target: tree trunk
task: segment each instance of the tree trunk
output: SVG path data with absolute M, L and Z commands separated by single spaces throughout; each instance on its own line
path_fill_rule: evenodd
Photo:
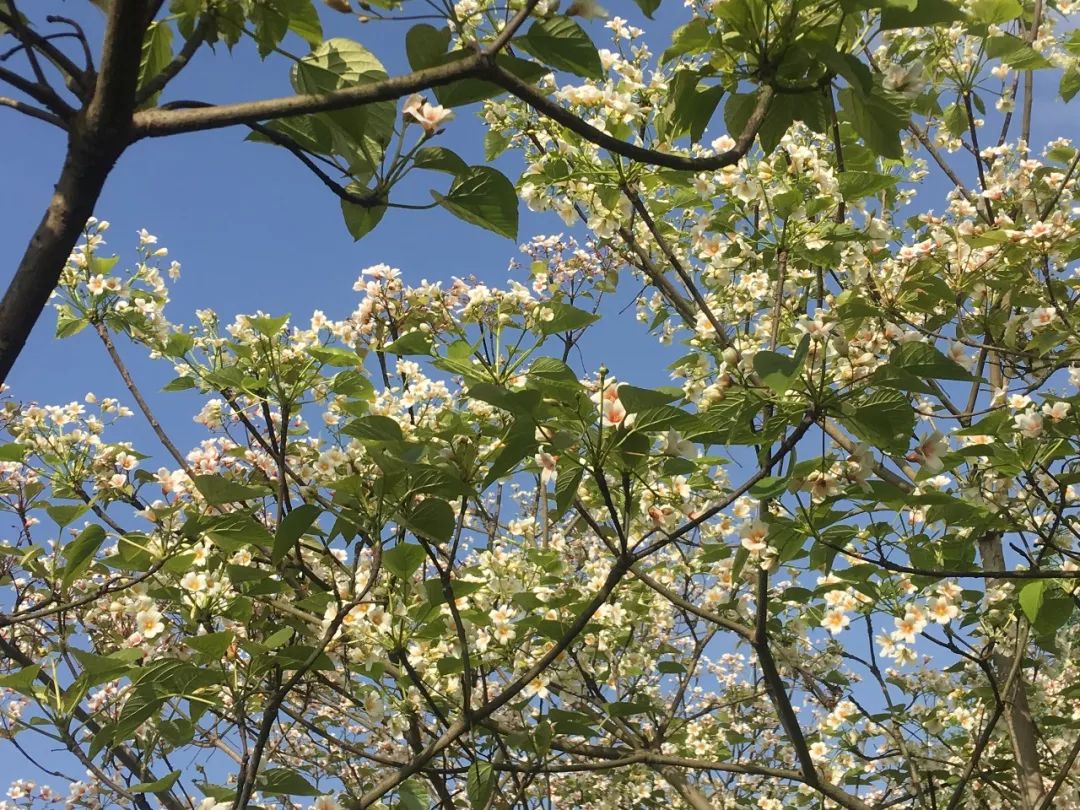
M 1033 810 L 1038 807 L 1044 794 L 1044 788 L 1037 745 L 1035 724 L 1030 711 L 1027 694 L 1027 684 L 1021 668 L 1007 692 L 1000 696 L 1005 705 L 1005 717 L 1007 731 L 1016 763 L 1021 805 L 1025 810 Z M 978 541 L 980 554 L 985 567 L 992 570 L 1005 570 L 1001 533 L 987 532 Z M 1007 648 L 993 653 L 993 664 L 1000 687 L 1004 687 L 1015 657 L 1024 654 L 1022 650 Z M 996 579 L 987 583 L 991 587 L 1001 583 Z
M 71 134 L 61 173 L 51 200 L 42 220 L 34 233 L 0 304 L 0 384 L 5 381 L 59 280 L 70 253 L 76 244 L 87 220 L 91 216 L 109 173 L 121 152 L 115 149 L 106 151 L 92 146 L 76 131 Z

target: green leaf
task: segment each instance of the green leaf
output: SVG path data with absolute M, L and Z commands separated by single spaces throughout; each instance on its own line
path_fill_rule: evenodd
M 486 161 L 492 161 L 504 152 L 508 147 L 510 143 L 510 139 L 505 133 L 495 130 L 490 130 L 485 134 L 484 141 L 484 157 Z
M 626 384 L 618 386 L 618 399 L 628 412 L 635 413 L 649 408 L 653 408 L 669 404 L 683 397 L 682 391 L 670 389 L 666 391 L 639 388 Z
M 50 505 L 46 507 L 46 511 L 50 518 L 61 528 L 65 527 L 80 517 L 88 511 L 89 507 L 85 504 L 74 504 Z
M 713 116 L 724 91 L 723 85 L 715 85 L 699 90 L 699 73 L 693 70 L 678 70 L 670 83 L 667 100 L 664 108 L 664 112 L 668 122 L 668 134 L 673 140 L 687 133 L 693 143 L 699 141 Z
M 382 554 L 382 566 L 401 579 L 406 580 L 410 579 L 427 557 L 426 553 L 422 546 L 415 544 L 400 542 L 389 549 L 385 549 Z
M 407 333 L 385 346 L 383 351 L 401 356 L 412 355 L 431 355 L 432 339 L 430 334 L 417 329 Z
M 411 778 L 399 786 L 397 810 L 429 810 L 432 804 L 429 793 L 423 782 L 415 778 Z
M 263 640 L 262 645 L 268 649 L 275 650 L 286 644 L 292 637 L 295 631 L 290 627 L 284 627 L 277 630 Z
M 916 376 L 923 378 L 964 381 L 975 381 L 980 379 L 968 371 L 930 344 L 919 342 L 901 343 L 890 355 L 889 364 Z
M 761 479 L 750 488 L 750 495 L 760 500 L 776 497 L 785 491 L 790 480 L 791 476 L 768 476 Z
M 9 443 L 0 446 L 0 461 L 7 462 L 20 462 L 26 457 L 27 448 L 17 443 Z
M 781 396 L 788 391 L 801 370 L 809 349 L 809 335 L 804 335 L 794 354 L 790 356 L 771 351 L 760 351 L 755 354 L 753 360 L 754 370 L 766 385 Z
M 256 779 L 257 789 L 269 794 L 288 795 L 317 796 L 321 793 L 300 774 L 292 769 L 282 768 L 275 768 L 261 772 Z
M 710 29 L 708 20 L 703 17 L 696 17 L 687 23 L 676 28 L 672 34 L 672 44 L 664 52 L 661 58 L 661 64 L 665 64 L 672 60 L 685 55 L 703 53 L 714 47 L 714 35 Z
M 264 497 L 270 494 L 265 489 L 248 486 L 226 479 L 220 475 L 207 474 L 193 476 L 193 483 L 209 505 L 217 505 L 240 502 Z
M 356 368 L 362 365 L 362 359 L 352 350 L 329 346 L 315 346 L 307 349 L 308 353 L 321 363 L 328 366 L 344 368 Z
M 1018 595 L 1020 606 L 1028 620 L 1041 636 L 1052 635 L 1068 621 L 1075 606 L 1073 599 L 1047 580 L 1034 580 L 1024 585 L 1020 590 Z
M 444 172 L 456 176 L 465 173 L 469 168 L 465 161 L 453 151 L 440 146 L 427 146 L 417 150 L 413 157 L 414 165 L 418 168 Z
M 70 587 L 73 581 L 89 567 L 96 553 L 106 538 L 106 533 L 101 527 L 92 523 L 82 530 L 76 538 L 64 546 L 64 555 L 67 562 L 62 581 L 63 587 Z
M 323 40 L 323 32 L 319 17 L 314 5 L 308 0 L 274 0 L 277 6 L 288 14 L 288 24 L 289 30 L 304 40 L 311 47 L 317 47 Z
M 1024 585 L 1019 592 L 1019 602 L 1022 609 L 1029 622 L 1033 625 L 1037 623 L 1042 606 L 1047 585 L 1046 580 L 1035 580 Z
M 1051 68 L 1053 64 L 1032 47 L 1028 42 L 1012 34 L 1004 33 L 986 40 L 986 52 L 988 56 L 1000 58 L 1003 63 L 1018 70 L 1032 70 Z
M 971 18 L 984 25 L 999 24 L 1011 21 L 1022 14 L 1023 9 L 1019 0 L 972 0 L 969 6 Z
M 724 121 L 728 132 L 737 134 L 743 132 L 757 102 L 757 96 L 752 93 L 734 93 L 729 96 L 724 108 Z
M 262 316 L 248 316 L 246 319 L 249 325 L 259 334 L 267 338 L 273 338 L 281 332 L 289 321 L 290 316 L 288 314 L 276 317 Z
M 454 512 L 449 503 L 439 498 L 427 497 L 421 501 L 412 509 L 408 513 L 403 522 L 416 535 L 423 538 L 444 542 L 449 540 L 453 534 L 456 523 Z
M 944 24 L 964 19 L 962 12 L 956 7 L 945 0 L 919 0 L 914 8 L 909 9 L 898 5 L 886 5 L 882 11 L 880 26 L 882 30 L 889 30 L 919 27 L 929 27 L 940 24 Z
M 307 532 L 321 514 L 322 510 L 314 504 L 301 504 L 286 515 L 277 528 L 271 558 L 272 565 L 276 565 L 283 559 L 305 532 Z
M 915 423 L 914 411 L 906 396 L 897 391 L 882 389 L 858 400 L 841 419 L 842 423 L 857 436 L 868 443 L 889 453 L 900 454 L 907 450 Z
M 381 221 L 387 209 L 387 205 L 385 202 L 372 205 L 362 205 L 341 200 L 341 209 L 347 229 L 354 240 L 358 240 L 374 229 Z M 356 194 L 362 194 L 367 193 L 367 189 L 356 184 L 349 184 L 347 190 Z
M 1069 102 L 1080 90 L 1080 71 L 1075 67 L 1071 67 L 1063 73 L 1059 86 L 1059 92 L 1062 98 L 1065 102 Z
M 498 170 L 484 166 L 475 166 L 458 176 L 445 196 L 433 191 L 432 194 L 439 204 L 464 221 L 480 226 L 510 239 L 516 239 L 518 230 L 518 200 L 512 183 Z
M 392 418 L 380 415 L 369 415 L 350 422 L 342 431 L 347 434 L 362 440 L 390 442 L 404 441 L 404 437 L 399 424 Z
M 128 790 L 133 793 L 149 793 L 166 792 L 170 790 L 181 774 L 179 770 L 171 772 L 165 776 L 150 782 L 140 782 L 130 786 Z
M 633 0 L 647 18 L 652 19 L 654 12 L 660 7 L 661 0 Z
M 876 91 L 874 95 L 864 95 L 849 88 L 844 88 L 837 92 L 848 120 L 869 149 L 881 156 L 894 159 L 901 159 L 903 155 L 899 132 L 907 127 L 909 118 L 908 114 Z
M 319 113 L 309 119 L 329 132 L 333 151 L 346 158 L 354 176 L 369 177 L 376 169 L 385 148 L 393 135 L 397 117 L 397 104 L 393 101 L 382 101 L 355 107 Z M 343 38 L 332 38 L 324 42 L 293 66 L 292 81 L 297 93 L 325 93 L 385 79 L 388 74 L 379 60 L 359 43 Z
M 553 317 L 548 320 L 543 320 L 539 323 L 541 334 L 548 335 L 571 331 L 582 328 L 598 320 L 599 315 L 578 308 L 562 302 L 554 301 L 543 305 L 552 311 Z
M 164 67 L 169 64 L 173 57 L 172 40 L 172 31 L 168 24 L 163 21 L 154 21 L 147 27 L 142 46 L 142 51 L 139 70 L 138 85 L 141 89 L 151 79 L 159 74 Z M 153 106 L 156 102 L 157 94 L 145 101 L 143 107 Z
M 556 504 L 555 513 L 548 517 L 552 520 L 558 520 L 568 509 L 577 495 L 577 491 L 584 474 L 584 467 L 573 458 L 563 457 L 557 463 L 557 476 L 555 484 L 555 500 Z
M 26 696 L 33 697 L 33 692 L 36 683 L 36 679 L 42 668 L 40 665 L 31 665 L 9 674 L 0 675 L 0 687 L 10 688 Z
M 879 193 L 884 190 L 894 188 L 899 178 L 889 175 L 859 171 L 845 171 L 837 175 L 841 193 L 846 201 L 858 200 Z
M 207 656 L 211 660 L 218 660 L 223 657 L 235 638 L 234 634 L 229 630 L 197 636 L 193 636 L 185 639 L 184 644 L 195 651 Z
M 427 23 L 421 23 L 410 28 L 405 37 L 406 55 L 411 68 L 415 71 L 434 66 L 440 63 L 447 53 L 451 38 L 451 33 L 449 27 L 437 28 Z
M 473 810 L 485 810 L 496 783 L 494 771 L 491 763 L 478 761 L 469 766 L 466 776 L 466 791 L 468 799 Z
M 603 68 L 596 47 L 586 32 L 571 18 L 564 16 L 555 16 L 535 21 L 524 37 L 515 40 L 515 44 L 539 60 L 556 69 L 591 79 L 600 79 L 603 75 Z

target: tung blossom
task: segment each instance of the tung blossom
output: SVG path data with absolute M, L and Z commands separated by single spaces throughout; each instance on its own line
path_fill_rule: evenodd
M 547 487 L 549 483 L 555 481 L 557 477 L 557 468 L 556 466 L 558 457 L 549 453 L 541 451 L 534 456 L 536 462 L 541 468 L 540 478 L 543 486 Z
M 406 99 L 403 108 L 403 116 L 407 121 L 411 119 L 421 125 L 428 137 L 435 134 L 443 123 L 453 119 L 454 112 L 440 105 L 433 105 L 428 102 L 419 94 L 413 94 Z
M 948 442 L 940 431 L 935 431 L 921 439 L 919 444 L 906 456 L 907 460 L 919 463 L 931 471 L 938 472 L 942 470 L 944 466 L 941 457 L 949 449 Z
M 1042 434 L 1044 426 L 1044 416 L 1032 408 L 1014 416 L 1013 420 L 1014 428 L 1026 438 L 1037 438 Z

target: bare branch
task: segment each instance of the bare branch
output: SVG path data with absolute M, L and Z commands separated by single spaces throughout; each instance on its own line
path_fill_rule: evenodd
M 0 96 L 0 106 L 8 107 L 28 116 L 45 122 L 62 129 L 67 129 L 67 126 L 63 120 L 57 116 L 49 112 L 9 97 Z

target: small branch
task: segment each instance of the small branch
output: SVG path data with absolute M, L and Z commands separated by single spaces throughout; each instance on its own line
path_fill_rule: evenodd
M 54 114 L 17 100 L 8 97 L 0 96 L 0 107 L 8 107 L 30 117 L 43 121 L 66 131 L 68 128 L 64 120 Z
M 93 325 L 123 381 L 155 434 L 161 443 L 176 462 L 190 478 L 194 475 L 184 456 L 168 436 L 154 415 L 115 347 L 112 341 L 107 328 L 102 322 L 96 321 Z
M 0 67 L 0 81 L 5 82 L 40 103 L 62 120 L 67 120 L 74 115 L 74 109 L 64 102 L 49 85 L 43 85 L 31 81 L 9 69 Z
M 74 29 L 72 36 L 78 39 L 82 47 L 85 64 L 83 75 L 84 80 L 88 78 L 92 78 L 95 71 L 93 56 L 90 46 L 84 31 L 80 24 L 76 21 L 70 18 L 58 15 L 47 15 L 46 21 L 52 23 L 66 24 Z M 71 67 L 75 67 L 72 62 Z M 62 54 L 59 55 L 65 59 Z
M 494 56 L 504 49 L 510 42 L 512 38 L 528 18 L 539 3 L 539 0 L 527 0 L 523 7 L 508 22 L 486 50 L 487 55 Z
M 638 146 L 614 137 L 591 125 L 540 93 L 531 86 L 508 71 L 496 65 L 485 73 L 484 77 L 499 85 L 540 113 L 593 143 L 614 153 L 639 162 L 661 167 L 690 171 L 716 170 L 737 163 L 751 148 L 773 99 L 774 91 L 768 84 L 759 88 L 757 103 L 743 131 L 737 138 L 735 147 L 716 156 L 700 158 L 662 152 Z
M 1075 742 L 1061 766 L 1057 774 L 1053 783 L 1038 806 L 1037 810 L 1049 810 L 1052 800 L 1064 784 L 1080 752 L 1080 736 L 1078 736 Z
M 638 212 L 650 233 L 656 241 L 668 262 L 675 271 L 693 300 L 701 310 L 721 341 L 726 344 L 728 340 L 725 328 L 716 317 L 708 303 L 694 282 L 689 273 L 659 230 L 641 198 L 634 190 L 624 185 L 623 191 L 632 204 L 634 210 Z

